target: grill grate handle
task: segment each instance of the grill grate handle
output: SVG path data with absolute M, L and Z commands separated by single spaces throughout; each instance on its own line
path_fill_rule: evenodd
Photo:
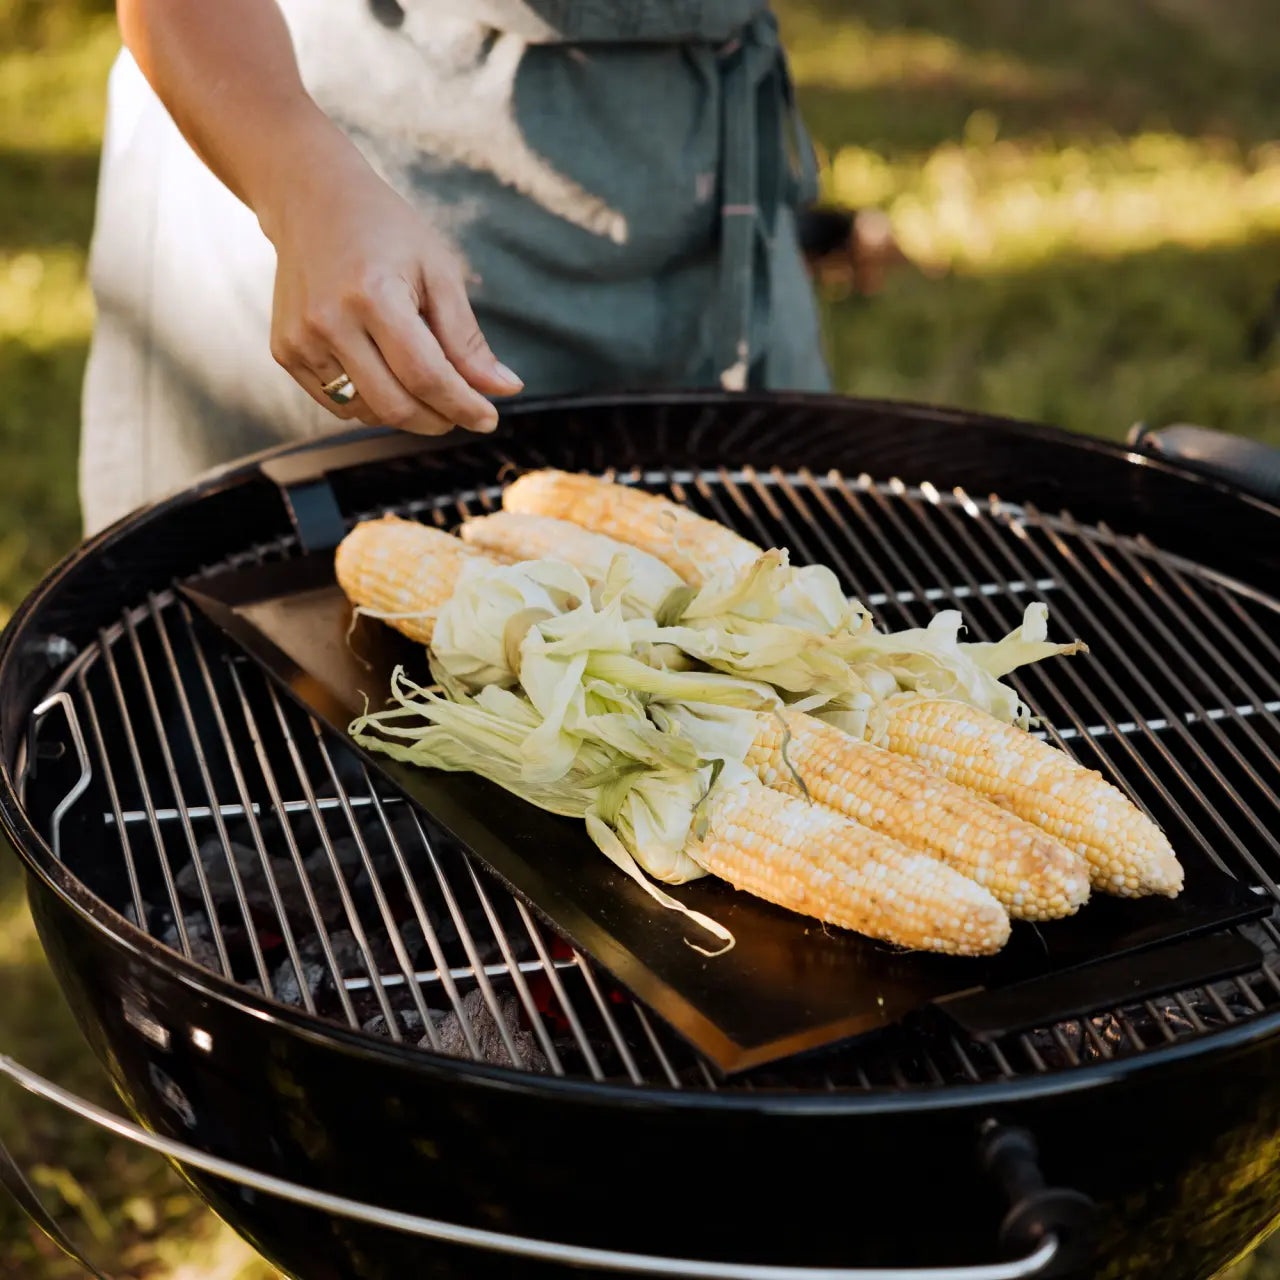
M 398 431 L 375 430 L 372 434 L 362 434 L 345 443 L 310 445 L 270 456 L 260 464 L 260 472 L 278 486 L 300 546 L 306 552 L 334 549 L 346 533 L 346 523 L 340 506 L 328 479 L 328 473 L 361 463 L 390 459 L 421 452 L 430 447 L 428 438 Z
M 0 1054 L 0 1073 L 28 1092 L 123 1139 L 233 1183 L 322 1212 L 437 1241 L 577 1268 L 598 1268 L 639 1275 L 706 1280 L 1028 1280 L 1049 1275 L 1062 1254 L 1056 1234 L 1044 1234 L 1025 1255 L 1010 1261 L 942 1268 L 873 1268 L 805 1267 L 717 1262 L 636 1254 L 529 1238 L 465 1226 L 367 1204 L 310 1188 L 216 1157 L 195 1147 L 153 1133 L 58 1086 L 6 1056 Z M 1034 1145 L 1028 1148 L 1029 1136 L 1015 1130 L 1012 1143 L 1001 1139 L 1006 1130 L 989 1129 L 984 1140 L 994 1163 L 988 1164 L 1008 1189 L 1043 1190 L 1044 1184 L 1034 1160 Z M 86 1261 L 47 1214 L 0 1142 L 0 1172 L 10 1172 L 0 1179 L 41 1230 L 97 1280 L 107 1278 Z
M 67 720 L 80 771 L 77 781 L 55 809 L 50 819 L 51 846 L 55 858 L 61 862 L 61 825 L 64 818 L 91 784 L 92 770 L 84 737 L 71 695 L 63 690 L 44 700 L 33 710 L 25 762 L 19 778 L 19 794 L 25 799 L 25 780 L 36 775 L 38 759 L 38 737 L 40 728 L 48 714 L 56 708 L 62 711 Z

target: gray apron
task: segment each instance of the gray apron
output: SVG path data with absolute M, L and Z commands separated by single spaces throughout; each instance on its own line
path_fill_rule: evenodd
M 814 300 L 795 239 L 794 208 L 816 194 L 812 149 L 798 123 L 774 20 L 759 0 L 281 0 L 308 90 L 380 172 L 453 242 L 475 278 L 471 302 L 494 351 L 524 378 L 528 395 L 626 388 L 763 387 L 821 390 L 829 386 Z M 239 456 L 341 426 L 273 363 L 268 350 L 275 254 L 251 214 L 192 153 L 126 53 L 113 71 L 90 273 L 98 311 L 85 387 L 80 489 L 87 533 Z

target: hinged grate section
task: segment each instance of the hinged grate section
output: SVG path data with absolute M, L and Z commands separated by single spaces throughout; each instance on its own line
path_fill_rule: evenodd
M 530 915 L 409 807 L 381 788 L 339 740 L 308 719 L 167 593 L 149 598 L 104 632 L 63 678 L 88 748 L 89 786 L 49 834 L 87 886 L 174 951 L 272 999 L 404 1044 L 554 1075 L 681 1088 L 897 1089 L 1054 1071 L 1151 1050 L 1280 1008 L 1280 986 L 1271 964 L 1280 936 L 1270 920 L 1250 932 L 1270 958 L 1256 973 L 986 1044 L 932 1031 L 899 1029 L 815 1062 L 753 1073 L 725 1085 L 678 1039 Z M 621 479 L 664 491 L 765 545 L 788 545 L 797 562 L 823 560 L 890 627 L 923 625 L 939 608 L 961 609 L 973 636 L 992 640 L 1014 628 L 1031 599 L 1048 602 L 1054 635 L 1087 637 L 1091 660 L 1048 664 L 1014 681 L 1059 746 L 1118 782 L 1181 842 L 1194 841 L 1224 868 L 1280 902 L 1280 616 L 1276 602 L 1139 540 L 991 498 L 840 474 L 716 469 L 623 475 Z M 445 527 L 499 504 L 499 486 L 425 499 L 396 509 Z M 284 543 L 235 556 L 238 564 L 291 554 Z

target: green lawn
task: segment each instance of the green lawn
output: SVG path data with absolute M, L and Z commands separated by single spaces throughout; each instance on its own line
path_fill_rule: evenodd
M 1054 422 L 1081 431 L 1120 436 L 1134 420 L 1192 420 L 1280 442 L 1280 340 L 1251 355 L 1249 332 L 1280 281 L 1280 29 L 1271 0 L 1064 0 L 1043 7 L 1009 0 L 788 0 L 779 4 L 806 112 L 827 161 L 824 179 L 830 197 L 885 208 L 919 269 L 903 269 L 871 300 L 832 294 L 823 301 L 831 350 L 842 390 L 947 402 Z M 0 529 L 0 621 L 78 533 L 74 484 L 79 385 L 92 316 L 84 275 L 106 72 L 117 40 L 106 0 L 0 0 Z M 16 1144 L 51 1206 L 78 1219 L 77 1235 L 119 1280 L 263 1280 L 269 1273 L 160 1166 L 0 1087 L 0 1132 Z M 11 860 L 0 862 L 0 1049 L 104 1101 L 108 1096 L 42 962 Z M 0 1199 L 0 1276 L 52 1280 L 77 1274 Z M 1280 1249 L 1270 1262 L 1262 1251 L 1232 1276 L 1280 1280 Z

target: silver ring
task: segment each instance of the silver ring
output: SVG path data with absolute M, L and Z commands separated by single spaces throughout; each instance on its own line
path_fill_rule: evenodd
M 358 393 L 349 376 L 344 373 L 332 381 L 326 384 L 322 388 L 323 393 L 335 403 L 341 405 L 349 404 L 357 397 Z

